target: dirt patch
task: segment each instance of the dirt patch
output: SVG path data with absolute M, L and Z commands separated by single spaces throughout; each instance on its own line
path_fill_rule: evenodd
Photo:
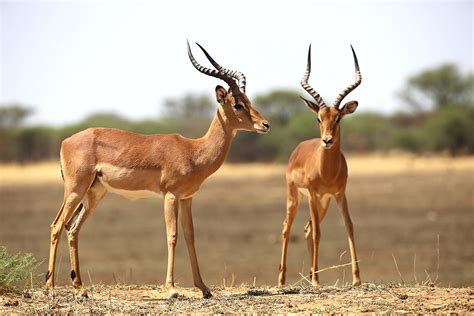
M 135 314 L 154 313 L 287 313 L 303 312 L 320 313 L 367 313 L 372 312 L 423 313 L 465 313 L 474 311 L 474 288 L 442 288 L 426 286 L 409 287 L 396 285 L 379 285 L 367 283 L 359 287 L 337 287 L 331 286 L 315 288 L 310 287 L 268 288 L 235 287 L 231 288 L 216 287 L 212 288 L 214 297 L 202 300 L 200 290 L 187 288 L 178 288 L 179 298 L 168 299 L 166 290 L 159 286 L 113 286 L 99 285 L 88 288 L 89 298 L 78 297 L 72 287 L 57 287 L 54 297 L 46 295 L 43 290 L 33 290 L 20 294 L 12 294 L 0 296 L 0 313 L 72 313 L 131 313 Z

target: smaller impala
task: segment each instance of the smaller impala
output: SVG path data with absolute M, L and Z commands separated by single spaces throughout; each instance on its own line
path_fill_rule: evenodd
M 245 93 L 245 77 L 242 73 L 225 69 L 215 62 L 207 52 L 198 44 L 211 63 L 216 69 L 205 68 L 197 63 L 192 54 L 188 42 L 188 55 L 193 66 L 202 73 L 225 81 L 229 86 L 229 91 L 218 85 L 215 92 L 218 105 L 214 117 L 206 134 L 199 139 L 191 139 L 175 134 L 143 135 L 117 129 L 103 128 L 91 128 L 73 135 L 62 142 L 60 153 L 61 169 L 64 181 L 64 197 L 62 205 L 51 226 L 51 236 L 49 266 L 46 281 L 47 288 L 54 288 L 55 263 L 58 241 L 64 227 L 67 232 L 71 265 L 71 277 L 74 287 L 85 293 L 80 275 L 78 246 L 80 229 L 95 209 L 107 192 L 117 193 L 131 199 L 136 199 L 164 195 L 164 215 L 166 227 L 168 254 L 166 285 L 172 298 L 176 296 L 173 276 L 175 248 L 177 240 L 177 230 L 178 212 L 188 250 L 194 283 L 202 292 L 206 299 L 212 294 L 201 279 L 194 243 L 194 232 L 191 208 L 193 196 L 199 189 L 203 181 L 217 170 L 223 163 L 229 151 L 232 141 L 238 130 L 266 133 L 270 126 L 252 105 Z
M 329 207 L 330 197 L 334 197 L 343 216 L 347 232 L 352 263 L 353 285 L 361 285 L 354 239 L 353 226 L 349 213 L 345 192 L 348 174 L 346 161 L 340 147 L 340 122 L 343 117 L 354 112 L 358 105 L 358 101 L 349 101 L 340 109 L 340 102 L 361 83 L 361 75 L 356 55 L 351 45 L 355 66 L 355 83 L 349 86 L 340 93 L 331 107 L 327 106 L 319 94 L 308 84 L 311 68 L 311 44 L 308 53 L 307 68 L 301 83 L 303 88 L 314 98 L 315 102 L 302 98 L 306 104 L 317 116 L 320 128 L 321 137 L 301 142 L 295 149 L 289 159 L 286 175 L 287 191 L 287 213 L 283 225 L 282 238 L 282 253 L 279 271 L 279 286 L 283 286 L 285 282 L 287 248 L 290 232 L 299 204 L 299 192 L 307 196 L 310 208 L 310 221 L 306 226 L 305 235 L 311 260 L 311 277 L 313 286 L 319 286 L 318 272 L 318 248 L 321 235 L 320 230 L 320 225 Z

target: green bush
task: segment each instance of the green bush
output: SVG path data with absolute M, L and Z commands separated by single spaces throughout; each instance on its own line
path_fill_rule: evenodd
M 386 150 L 393 147 L 393 137 L 395 133 L 395 129 L 393 125 L 387 117 L 380 114 L 369 112 L 363 112 L 346 117 L 342 120 L 341 127 L 341 131 L 342 145 L 344 150 L 349 151 L 364 152 L 376 150 Z
M 2 246 L 0 249 L 0 292 L 10 291 L 19 289 L 16 285 L 17 282 L 27 279 L 30 275 L 39 265 L 39 264 L 32 254 L 28 253 L 24 254 L 17 253 L 16 255 L 12 255 L 7 252 L 6 248 Z
M 466 106 L 447 106 L 436 111 L 428 118 L 423 127 L 424 131 L 424 143 L 427 150 L 432 151 L 448 150 L 451 154 L 464 153 L 474 153 L 474 108 Z

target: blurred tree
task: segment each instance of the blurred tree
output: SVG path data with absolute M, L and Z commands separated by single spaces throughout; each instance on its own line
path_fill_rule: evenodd
M 397 148 L 413 152 L 429 151 L 434 152 L 446 151 L 452 154 L 474 153 L 474 111 L 473 90 L 474 78 L 473 74 L 463 75 L 455 65 L 446 64 L 439 67 L 423 71 L 407 80 L 402 96 L 418 113 L 404 111 L 388 115 L 364 112 L 344 119 L 342 130 L 342 141 L 344 150 L 364 152 Z M 58 128 L 24 125 L 25 119 L 32 113 L 31 109 L 20 104 L 0 105 L 0 161 L 21 161 L 57 158 L 61 141 L 73 134 L 90 127 L 112 127 L 145 134 L 179 133 L 184 136 L 194 138 L 202 136 L 208 128 L 211 118 L 217 107 L 216 102 L 206 95 L 187 94 L 181 97 L 167 99 L 164 104 L 164 114 L 161 118 L 141 120 L 130 120 L 115 113 L 94 113 L 78 123 Z M 308 110 L 296 91 L 279 89 L 255 96 L 252 100 L 255 106 L 270 121 L 272 128 L 267 136 L 243 132 L 237 135 L 229 155 L 231 161 L 275 161 L 285 162 L 298 143 L 303 140 L 319 137 L 319 129 L 315 114 Z
M 272 127 L 268 135 L 258 135 L 254 133 L 239 133 L 235 139 L 229 155 L 229 161 L 269 161 L 273 160 L 282 161 L 286 161 L 289 155 L 299 141 L 317 136 L 317 129 L 311 128 L 315 126 L 316 118 L 306 107 L 296 91 L 279 89 L 264 94 L 258 95 L 253 98 L 253 103 L 258 110 L 268 119 Z
M 187 137 L 191 137 L 193 138 L 201 136 L 206 132 L 210 124 L 211 118 L 216 110 L 217 106 L 216 102 L 213 102 L 207 94 L 196 95 L 192 94 L 187 94 L 182 97 L 176 98 L 169 98 L 164 101 L 164 116 L 162 120 L 175 127 L 173 131 Z
M 393 147 L 393 137 L 396 130 L 387 117 L 378 113 L 368 112 L 364 112 L 357 115 L 344 118 L 341 127 L 341 137 L 344 150 L 363 152 L 378 150 L 385 150 Z
M 446 106 L 437 111 L 427 120 L 423 129 L 424 136 L 423 141 L 425 149 L 432 151 L 438 151 L 447 150 L 451 155 L 462 153 L 474 154 L 474 107 L 464 106 Z
M 18 150 L 18 144 L 15 140 L 15 134 L 21 126 L 25 120 L 33 111 L 32 109 L 28 107 L 18 103 L 0 104 L 0 160 L 3 161 L 12 160 L 16 159 Z
M 58 157 L 59 153 L 59 139 L 55 136 L 53 127 L 34 126 L 32 127 L 27 127 L 17 130 L 14 136 L 15 145 L 14 148 L 14 160 L 22 162 L 27 161 L 36 161 L 53 159 Z
M 82 120 L 81 125 L 86 125 L 89 127 L 103 127 L 122 128 L 126 128 L 123 126 L 129 125 L 130 121 L 115 113 L 111 112 L 98 112 L 100 113 L 95 113 L 88 116 Z
M 280 89 L 278 90 L 274 90 L 266 94 L 258 95 L 254 98 L 254 105 L 265 114 L 265 117 L 270 121 L 273 126 L 278 125 L 285 125 L 296 114 L 306 110 L 306 107 L 300 97 L 298 92 L 291 90 L 284 90 Z
M 10 128 L 17 127 L 24 122 L 24 121 L 29 115 L 33 113 L 33 110 L 30 108 L 18 103 L 13 103 L 11 104 L 5 104 L 0 105 L 0 128 L 6 128 L 6 129 Z
M 447 63 L 435 68 L 425 70 L 409 78 L 404 88 L 400 93 L 400 97 L 414 110 L 418 112 L 431 108 L 434 109 L 451 105 L 474 105 L 474 76 L 472 73 L 466 74 L 462 74 L 456 65 Z
M 213 104 L 216 102 L 212 102 L 208 95 L 204 94 L 198 95 L 191 94 L 187 94 L 182 97 L 176 98 L 169 98 L 165 100 L 164 104 L 165 112 L 165 116 L 169 118 L 180 119 L 187 119 L 191 118 L 196 119 L 207 119 L 213 116 L 216 105 Z

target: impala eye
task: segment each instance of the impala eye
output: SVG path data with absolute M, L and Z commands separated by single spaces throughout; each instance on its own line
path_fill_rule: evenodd
M 244 108 L 243 105 L 238 103 L 239 104 L 235 104 L 234 107 L 236 110 L 240 110 Z
M 336 123 L 339 123 L 341 118 L 341 117 L 339 114 L 338 117 L 336 119 Z
M 317 117 L 318 123 L 321 123 L 321 121 L 319 117 L 320 116 Z

